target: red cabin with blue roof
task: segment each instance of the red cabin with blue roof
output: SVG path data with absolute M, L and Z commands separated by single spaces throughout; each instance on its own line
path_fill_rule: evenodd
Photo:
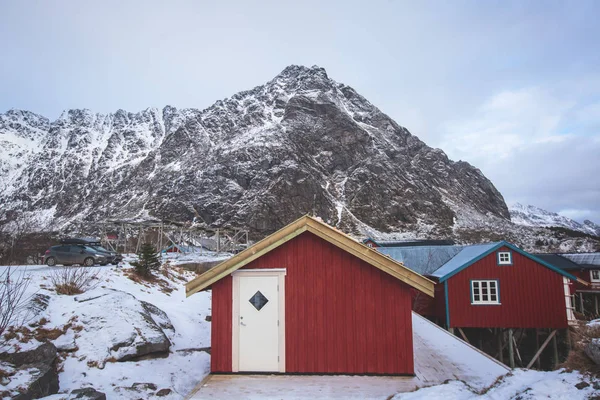
M 436 284 L 434 300 L 417 295 L 413 297 L 414 310 L 428 317 L 436 319 L 448 328 L 567 328 L 570 320 L 574 320 L 570 298 L 569 282 L 587 283 L 567 271 L 562 270 L 547 262 L 505 241 L 466 246 L 448 245 L 381 247 L 377 250 L 401 262 L 406 266 L 434 280 Z

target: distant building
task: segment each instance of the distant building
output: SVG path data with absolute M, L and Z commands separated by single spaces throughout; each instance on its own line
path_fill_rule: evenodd
M 537 256 L 560 269 L 575 276 L 581 280 L 573 283 L 570 287 L 570 293 L 574 300 L 574 307 L 576 311 L 593 318 L 600 318 L 600 252 L 592 253 L 570 253 L 538 254 Z M 590 284 L 584 284 L 580 281 L 587 281 Z

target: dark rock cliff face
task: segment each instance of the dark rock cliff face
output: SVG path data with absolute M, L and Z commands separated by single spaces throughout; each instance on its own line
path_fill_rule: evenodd
M 195 218 L 210 225 L 248 227 L 258 236 L 275 230 L 303 214 L 310 213 L 344 229 L 356 231 L 368 227 L 384 232 L 412 230 L 439 235 L 448 234 L 460 219 L 459 210 L 467 210 L 472 215 L 510 220 L 509 212 L 502 196 L 479 170 L 464 162 L 452 162 L 441 150 L 430 148 L 371 104 L 350 87 L 331 80 L 323 68 L 290 66 L 268 83 L 225 99 L 202 111 L 191 109 L 178 110 L 168 106 L 162 110 L 150 109 L 134 114 L 120 110 L 110 115 L 94 114 L 87 110 L 69 110 L 54 122 L 30 113 L 13 111 L 0 115 L 0 140 L 13 146 L 0 155 L 5 164 L 19 167 L 0 170 L 0 207 L 7 211 L 33 211 L 32 216 L 57 228 L 78 220 L 91 221 L 109 218 L 146 218 L 150 216 L 185 221 Z

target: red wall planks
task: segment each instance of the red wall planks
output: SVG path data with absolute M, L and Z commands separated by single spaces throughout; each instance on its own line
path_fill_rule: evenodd
M 567 328 L 566 308 L 562 275 L 557 273 L 518 253 L 512 251 L 513 265 L 509 266 L 497 266 L 496 252 L 492 253 L 448 279 L 448 295 L 451 327 L 475 327 L 484 328 L 488 327 L 517 328 Z M 471 296 L 470 281 L 478 279 L 499 279 L 500 305 L 471 305 Z M 511 250 L 503 248 L 497 251 Z
M 212 290 L 211 331 L 211 371 L 216 372 L 231 372 L 232 366 L 232 346 L 231 342 L 232 332 L 232 277 L 228 276 L 212 284 Z
M 248 264 L 244 269 L 277 268 L 286 268 L 285 289 L 286 301 L 286 372 L 293 373 L 382 374 L 414 374 L 410 287 L 376 268 L 310 233 L 306 232 Z M 231 329 L 232 311 L 231 276 L 213 285 L 212 337 L 211 368 L 213 372 L 231 372 Z
M 580 283 L 571 281 L 570 288 L 570 293 L 574 294 L 579 291 L 600 290 L 600 283 L 592 282 L 591 277 L 591 271 L 587 269 L 583 269 L 579 270 L 572 270 L 566 271 L 571 274 L 591 284 L 587 286 Z

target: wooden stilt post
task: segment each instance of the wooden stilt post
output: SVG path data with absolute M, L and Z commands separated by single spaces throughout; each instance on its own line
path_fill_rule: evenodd
M 127 253 L 127 236 L 126 231 L 124 225 L 124 224 L 121 225 L 122 231 L 124 244 L 123 253 Z
M 467 337 L 462 329 L 462 328 L 459 327 L 458 330 L 462 337 L 465 342 L 470 343 Z
M 554 367 L 556 370 L 557 365 L 560 363 L 558 351 L 557 336 L 556 334 L 555 334 L 552 339 L 554 360 Z
M 566 337 L 566 342 L 568 351 L 570 352 L 571 350 L 572 345 L 571 340 L 570 329 L 567 327 L 566 331 L 565 329 Z
M 595 317 L 598 317 L 599 313 L 598 296 L 597 294 L 594 294 L 595 311 Z
M 518 346 L 517 340 L 516 340 L 515 336 L 513 336 L 514 348 L 518 359 L 520 363 L 520 365 L 523 365 L 523 363 Z M 521 333 L 519 342 L 520 342 L 523 336 L 523 330 L 521 330 Z
M 535 332 L 535 338 L 536 350 L 536 354 L 539 350 L 539 331 L 536 327 Z M 539 356 L 536 360 L 536 365 L 538 370 L 541 369 L 541 362 L 539 358 Z
M 513 343 L 513 331 L 511 327 L 508 331 L 508 340 L 509 360 L 509 364 L 510 368 L 515 368 L 514 354 Z
M 557 331 L 555 330 L 550 333 L 550 334 L 543 343 L 539 350 L 536 353 L 533 358 L 526 367 L 527 368 L 529 369 L 541 354 L 546 347 L 550 341 L 555 335 Z
M 498 344 L 499 356 L 499 361 L 502 363 L 504 363 L 503 356 L 503 332 L 502 328 L 499 328 L 499 331 L 497 335 Z
M 580 293 L 580 305 L 581 313 L 585 315 L 584 306 L 584 304 L 583 293 Z
M 450 327 L 449 326 L 448 330 L 450 333 L 454 335 L 454 328 Z

